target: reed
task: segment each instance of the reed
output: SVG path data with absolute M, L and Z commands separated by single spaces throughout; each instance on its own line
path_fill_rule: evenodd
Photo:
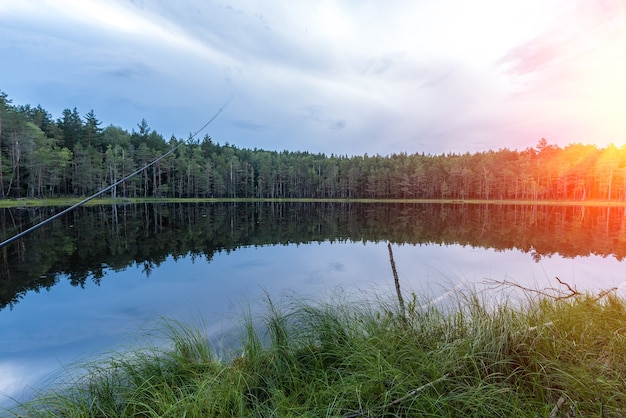
M 169 345 L 149 344 L 145 348 L 80 365 L 82 372 L 70 373 L 53 388 L 42 391 L 35 399 L 5 413 L 11 416 L 72 417 L 158 417 L 307 416 L 350 417 L 413 416 L 524 417 L 621 416 L 626 406 L 626 301 L 610 293 L 601 296 L 580 293 L 564 300 L 531 293 L 523 303 L 501 302 L 494 306 L 482 300 L 477 293 L 459 293 L 453 303 L 444 306 L 426 303 L 413 294 L 402 311 L 396 303 L 383 300 L 372 302 L 344 297 L 318 302 L 291 301 L 284 304 L 268 299 L 264 317 L 243 316 L 241 347 L 228 352 L 213 350 L 201 331 L 167 320 L 163 326 Z

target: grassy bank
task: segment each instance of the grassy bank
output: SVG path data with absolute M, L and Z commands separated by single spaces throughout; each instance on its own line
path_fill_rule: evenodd
M 414 204 L 432 203 L 447 204 L 476 204 L 523 205 L 558 206 L 588 206 L 617 207 L 626 206 L 626 201 L 606 200 L 587 200 L 583 201 L 565 200 L 496 200 L 468 199 L 464 200 L 456 199 L 319 199 L 301 198 L 281 199 L 259 198 L 96 198 L 87 202 L 84 206 L 123 204 L 156 203 L 196 203 L 211 202 L 215 203 L 224 202 L 228 203 L 237 202 L 243 203 L 260 202 L 274 202 L 279 203 L 283 202 L 310 203 L 391 203 Z M 80 202 L 83 198 L 26 199 L 0 199 L 0 208 L 29 207 L 56 206 L 71 206 Z
M 397 416 L 540 417 L 622 416 L 626 403 L 626 302 L 610 293 L 600 297 L 577 294 L 563 300 L 532 294 L 522 305 L 502 303 L 492 310 L 475 295 L 460 294 L 454 304 L 442 307 L 421 304 L 414 297 L 403 316 L 393 304 L 338 301 L 327 303 L 293 303 L 281 307 L 269 302 L 260 328 L 248 317 L 242 327 L 242 349 L 236 353 L 215 353 L 202 333 L 170 322 L 165 327 L 170 343 L 167 349 L 151 348 L 118 355 L 85 366 L 86 375 L 71 374 L 53 390 L 42 392 L 38 398 L 11 412 L 16 416 L 109 417 L 177 417 L 288 416 L 377 417 Z

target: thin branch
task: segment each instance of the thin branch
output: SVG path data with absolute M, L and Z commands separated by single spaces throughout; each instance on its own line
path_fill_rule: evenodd
M 618 287 L 614 287 L 612 288 L 606 289 L 601 291 L 595 299 L 595 301 L 601 299 L 607 295 L 612 292 L 616 292 L 618 289 Z
M 449 374 L 446 374 L 441 377 L 433 381 L 427 383 L 411 391 L 403 397 L 395 400 L 385 406 L 384 409 L 401 403 L 408 399 L 417 395 L 429 387 L 434 385 L 439 382 L 445 380 L 449 377 Z
M 441 377 L 433 381 L 427 383 L 409 392 L 404 396 L 393 401 L 377 409 L 387 409 L 390 407 L 398 405 L 407 400 L 418 395 L 426 389 L 442 381 L 447 379 L 449 376 L 449 372 Z M 363 416 L 367 413 L 363 411 L 360 411 L 341 416 L 344 418 L 354 418 Z
M 556 277 L 556 280 L 562 285 L 567 287 L 567 291 L 556 288 L 546 288 L 539 290 L 523 286 L 517 283 L 506 280 L 501 281 L 491 280 L 485 280 L 484 283 L 491 284 L 496 288 L 505 286 L 518 288 L 526 292 L 538 294 L 552 299 L 559 300 L 569 299 L 570 298 L 581 295 L 581 293 L 577 291 L 575 287 L 573 289 L 570 285 Z
M 572 286 L 568 283 L 562 280 L 558 277 L 554 277 L 560 285 L 565 287 L 567 290 L 556 288 L 545 288 L 540 290 L 526 287 L 514 282 L 506 280 L 501 281 L 493 280 L 484 280 L 483 283 L 492 285 L 494 289 L 506 286 L 518 288 L 526 292 L 534 293 L 540 295 L 556 300 L 563 300 L 582 295 L 582 293 L 577 290 L 576 286 Z M 603 298 L 609 294 L 618 290 L 617 286 L 600 291 L 594 301 L 597 301 Z
M 555 278 L 559 284 L 566 287 L 570 293 L 570 294 L 574 295 L 578 295 L 580 294 L 577 290 L 575 285 L 573 288 L 566 282 L 564 282 L 557 276 L 555 276 Z
M 565 403 L 566 399 L 565 395 L 561 395 L 556 404 L 549 414 L 549 418 L 556 418 L 559 411 L 563 405 Z

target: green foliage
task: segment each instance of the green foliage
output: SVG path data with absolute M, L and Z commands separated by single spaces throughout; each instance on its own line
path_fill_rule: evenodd
M 170 321 L 164 327 L 169 344 L 114 355 L 107 360 L 95 360 L 63 382 L 9 413 L 33 416 L 151 416 L 158 417 L 252 416 L 340 416 L 344 417 L 401 416 L 535 417 L 548 415 L 554 408 L 554 416 L 620 416 L 626 400 L 626 365 L 623 361 L 626 341 L 622 334 L 626 317 L 626 302 L 613 295 L 577 295 L 571 299 L 531 298 L 521 305 L 502 302 L 495 307 L 486 306 L 475 294 L 459 295 L 455 305 L 437 307 L 414 296 L 406 317 L 400 317 L 396 306 L 380 302 L 339 300 L 317 303 L 292 302 L 285 306 L 269 300 L 263 324 L 246 315 L 241 351 L 221 354 L 211 350 L 207 338 L 198 331 Z
M 573 144 L 560 149 L 542 138 L 536 147 L 518 151 L 505 149 L 476 153 L 431 155 L 402 153 L 385 156 L 348 156 L 242 149 L 228 144 L 218 145 L 207 136 L 200 140 L 189 141 L 181 146 L 174 155 L 120 186 L 112 195 L 127 198 L 148 197 L 207 198 L 448 199 L 529 200 L 535 201 L 556 200 L 626 200 L 626 147 L 617 148 L 611 145 L 604 149 L 589 145 Z M 113 126 L 102 129 L 93 109 L 82 118 L 76 108 L 64 110 L 56 123 L 42 107 L 16 106 L 2 93 L 0 100 L 0 197 L 22 197 L 81 196 L 93 194 L 115 179 L 136 171 L 184 140 L 172 138 L 168 142 L 143 119 L 132 132 Z M 49 172 L 39 171 L 22 156 L 40 147 L 44 150 L 37 155 L 44 166 L 58 167 Z M 68 156 L 73 170 L 59 168 L 59 158 L 66 164 Z M 29 124 L 36 126 L 38 141 L 33 145 L 33 129 Z

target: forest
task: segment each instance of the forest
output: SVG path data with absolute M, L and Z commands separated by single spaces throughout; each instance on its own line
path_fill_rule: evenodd
M 229 144 L 219 145 L 207 135 L 200 139 L 166 138 L 151 129 L 144 118 L 131 132 L 113 125 L 102 127 L 93 110 L 81 116 L 77 109 L 65 109 L 57 120 L 40 105 L 14 105 L 5 92 L 0 91 L 0 198 L 44 198 L 88 196 L 136 171 L 178 145 L 175 152 L 113 189 L 110 196 L 121 198 L 300 198 L 323 199 L 416 199 L 547 200 L 582 201 L 591 200 L 626 201 L 626 147 L 609 146 L 605 148 L 575 143 L 562 148 L 551 144 L 544 138 L 538 139 L 536 147 L 523 150 L 500 149 L 474 153 L 430 155 L 425 153 L 356 156 L 315 154 L 304 151 L 245 149 Z

